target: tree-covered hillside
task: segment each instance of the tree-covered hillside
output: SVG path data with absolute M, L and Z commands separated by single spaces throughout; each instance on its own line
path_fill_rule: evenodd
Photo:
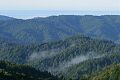
M 60 80 L 58 78 L 54 76 L 47 72 L 40 72 L 40 71 L 26 65 L 22 65 L 14 64 L 8 62 L 2 61 L 0 61 L 0 80 Z
M 61 80 L 94 80 L 119 80 L 119 75 L 120 53 L 120 44 L 116 44 L 115 42 L 119 42 L 120 40 L 120 16 L 116 15 L 93 16 L 91 15 L 82 16 L 66 15 L 62 15 L 58 16 L 52 16 L 44 18 L 36 18 L 24 20 L 20 19 L 17 19 L 5 16 L 0 16 L 0 61 L 0 75 L 0 79 L 7 80 L 56 80 L 58 79 L 50 74 L 57 75 L 60 79 Z M 17 63 L 17 64 L 8 63 L 10 62 Z M 24 66 L 26 65 L 30 65 L 28 66 Z M 119 65 L 114 65 L 117 64 Z M 31 66 L 33 67 L 28 67 Z M 111 67 L 106 67 L 109 66 Z
M 65 79 L 69 80 L 70 79 L 77 80 L 81 80 L 95 73 L 95 72 L 99 72 L 104 68 L 112 64 L 117 64 L 115 63 L 119 64 L 120 62 L 120 54 L 111 54 L 113 55 L 109 55 L 99 58 L 91 59 L 87 60 L 75 65 L 73 65 L 65 70 L 62 75 L 65 75 L 64 78 L 65 76 Z M 98 79 L 89 79 L 92 80 L 100 80 Z M 106 79 L 104 80 L 108 80 L 110 79 Z M 118 80 L 120 79 L 115 79 Z
M 120 64 L 114 64 L 112 65 L 107 67 L 101 71 L 98 72 L 88 78 L 88 80 L 120 80 Z
M 4 16 L 0 16 L 0 38 L 5 39 L 3 40 L 12 42 L 21 43 L 41 43 L 51 41 L 59 40 L 64 39 L 67 37 L 74 36 L 74 35 L 83 34 L 88 36 L 97 37 L 102 39 L 102 38 L 110 40 L 118 41 L 119 43 L 120 38 L 119 33 L 120 35 L 120 16 L 118 15 L 113 15 L 95 16 L 89 15 L 83 16 L 65 15 L 61 15 L 59 16 L 52 16 L 44 18 L 36 18 L 25 20 L 16 19 L 12 19 L 8 17 L 7 18 Z
M 0 58 L 1 60 L 5 60 L 22 64 L 27 64 L 32 66 L 42 71 L 48 71 L 55 75 L 58 75 L 60 78 L 63 74 L 67 80 L 72 79 L 81 79 L 81 77 L 83 77 L 88 76 L 88 75 L 100 70 L 105 67 L 114 63 L 120 63 L 120 46 L 111 41 L 101 40 L 93 38 L 82 36 L 75 36 L 77 37 L 72 37 L 62 40 L 54 42 L 50 42 L 41 44 L 28 44 L 30 45 L 21 44 L 11 43 L 4 41 L 1 38 L 0 45 Z

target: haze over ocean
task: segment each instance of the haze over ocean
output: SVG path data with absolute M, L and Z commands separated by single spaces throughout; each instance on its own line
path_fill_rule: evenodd
M 0 10 L 0 15 L 3 15 L 17 18 L 22 19 L 27 19 L 37 17 L 44 17 L 58 15 L 99 15 L 97 16 L 102 15 L 120 15 L 120 12 L 118 11 L 94 11 L 90 10 L 92 11 L 87 11 L 73 10 Z
M 13 17 L 26 19 L 27 18 L 39 17 L 43 17 L 55 15 L 120 15 L 120 0 L 0 0 L 0 15 L 4 15 Z

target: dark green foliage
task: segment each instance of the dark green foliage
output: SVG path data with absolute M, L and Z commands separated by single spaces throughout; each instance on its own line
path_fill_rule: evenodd
M 111 54 L 113 55 L 109 55 L 99 58 L 95 59 L 87 60 L 78 64 L 72 66 L 67 69 L 67 71 L 62 75 L 65 75 L 66 79 L 72 78 L 74 80 L 75 79 L 80 80 L 78 79 L 82 80 L 84 77 L 88 77 L 90 75 L 96 73 L 94 72 L 99 72 L 100 71 L 107 66 L 113 64 L 120 63 L 120 55 L 118 54 Z
M 88 80 L 120 80 L 120 64 L 114 64 L 110 66 L 108 66 L 101 71 L 97 72 L 90 76 L 89 76 Z
M 58 80 L 58 78 L 53 76 L 49 73 L 45 72 L 40 72 L 40 71 L 26 65 L 20 65 L 12 64 L 8 62 L 2 61 L 0 61 L 0 80 Z
M 21 44 L 11 43 L 4 41 L 1 38 L 0 45 L 0 58 L 1 60 L 5 60 L 13 62 L 20 63 L 28 64 L 34 67 L 43 71 L 47 71 L 51 72 L 51 73 L 59 76 L 60 77 L 61 75 L 65 76 L 60 78 L 63 79 L 68 79 L 66 80 L 73 79 L 80 79 L 84 77 L 88 76 L 88 75 L 100 70 L 105 67 L 114 63 L 118 63 L 120 62 L 120 58 L 119 54 L 120 50 L 120 46 L 111 41 L 101 40 L 83 36 L 77 36 L 75 37 L 71 37 L 67 39 L 58 41 L 56 42 L 51 42 L 40 44 L 31 44 L 27 45 Z M 33 55 L 32 59 L 31 60 L 31 55 Z M 80 61 L 83 57 L 84 59 Z M 75 60 L 77 61 L 74 61 Z M 73 63 L 74 62 L 76 63 Z
M 48 57 L 42 60 L 38 59 L 40 60 L 37 60 L 33 61 L 33 64 L 31 64 L 38 68 L 42 70 L 47 69 L 47 70 L 52 67 L 53 68 L 59 67 L 62 63 L 64 68 L 64 64 L 65 65 L 73 59 L 77 57 L 82 56 L 91 55 L 91 57 L 93 57 L 99 55 L 99 56 L 106 55 L 114 54 L 119 52 L 120 48 L 120 47 L 113 43 L 114 42 L 108 41 L 103 41 L 105 40 L 101 41 L 103 40 L 92 39 L 88 37 L 74 37 L 67 39 L 63 41 L 62 40 L 60 44 L 63 43 L 65 44 L 61 46 L 63 46 L 66 48 L 64 48 L 58 52 L 55 56 Z

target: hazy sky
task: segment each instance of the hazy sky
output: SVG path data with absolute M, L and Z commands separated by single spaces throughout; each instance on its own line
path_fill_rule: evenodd
M 7 10 L 49 10 L 53 11 L 51 10 L 66 11 L 87 11 L 89 14 L 89 11 L 96 11 L 109 12 L 107 13 L 112 12 L 110 13 L 114 12 L 115 13 L 120 12 L 120 0 L 0 0 L 0 10 L 6 10 L 5 12 L 3 11 L 0 12 L 1 14 L 5 14 L 4 13 L 9 15 L 10 12 Z M 11 13 L 11 14 L 15 13 L 13 14 L 16 14 L 16 12 L 14 13 L 15 12 Z
M 24 9 L 35 10 L 42 9 L 42 10 L 46 9 L 47 11 L 47 9 L 58 10 L 113 10 L 111 11 L 116 10 L 120 10 L 120 0 L 0 0 L 0 9 L 7 10 L 24 10 L 22 9 L 26 10 Z

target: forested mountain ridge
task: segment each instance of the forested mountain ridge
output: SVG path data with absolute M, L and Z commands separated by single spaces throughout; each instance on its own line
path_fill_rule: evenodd
M 52 16 L 44 18 L 36 18 L 23 20 L 5 16 L 0 16 L 0 60 L 2 60 L 31 66 L 38 70 L 43 71 L 47 71 L 54 75 L 60 76 L 60 80 L 80 80 L 89 78 L 92 80 L 97 79 L 101 79 L 100 76 L 102 76 L 107 73 L 109 73 L 109 71 L 105 70 L 105 72 L 100 70 L 102 70 L 110 65 L 119 64 L 120 62 L 120 44 L 116 44 L 115 42 L 119 42 L 120 36 L 119 37 L 120 31 L 120 16 L 116 15 L 109 15 L 97 16 L 87 15 L 83 16 L 65 15 L 61 15 L 59 16 Z M 9 67 L 4 67 L 5 70 L 8 69 L 6 68 L 11 69 L 15 67 L 15 69 L 23 68 L 24 67 L 14 65 L 14 64 L 1 62 L 2 66 L 4 64 Z M 5 74 L 10 72 L 7 71 L 3 71 Z M 25 68 L 29 72 L 30 67 L 27 68 L 29 69 Z M 23 76 L 23 74 L 19 73 L 21 74 L 17 76 Z M 99 75 L 94 75 L 94 73 L 98 74 Z M 109 67 L 110 71 L 111 73 L 111 67 L 110 69 Z M 10 74 L 13 71 L 11 70 Z M 100 72 L 101 74 L 98 73 Z
M 101 40 L 93 38 L 82 36 L 75 36 L 66 39 L 54 42 L 50 42 L 41 44 L 35 44 L 25 45 L 21 44 L 11 43 L 1 40 L 0 43 L 0 58 L 1 60 L 5 60 L 22 64 L 27 64 L 32 66 L 36 68 L 37 69 L 44 71 L 48 71 L 55 75 L 58 75 L 60 78 L 63 74 L 65 76 L 66 80 L 73 79 L 77 80 L 85 76 L 89 76 L 89 74 L 99 71 L 103 68 L 114 63 L 120 63 L 120 48 L 119 44 L 115 44 L 114 42 L 105 40 Z
M 3 21 L 12 20 L 16 18 L 6 16 L 0 15 L 0 21 Z
M 97 37 L 103 39 L 103 38 L 106 39 L 110 40 L 117 41 L 119 42 L 120 38 L 119 36 L 120 32 L 120 16 L 118 15 L 109 15 L 97 16 L 87 15 L 83 16 L 67 15 L 62 15 L 58 16 L 52 16 L 44 18 L 36 18 L 24 20 L 20 19 L 16 19 L 2 18 L 2 15 L 0 18 L 0 38 L 1 38 L 7 41 L 11 40 L 11 42 L 22 43 L 42 43 L 46 42 L 59 40 L 64 39 L 68 37 L 77 35 L 82 34 L 87 35 L 85 36 Z M 1 20 L 3 19 L 3 21 Z M 5 20 L 6 19 L 8 20 Z

